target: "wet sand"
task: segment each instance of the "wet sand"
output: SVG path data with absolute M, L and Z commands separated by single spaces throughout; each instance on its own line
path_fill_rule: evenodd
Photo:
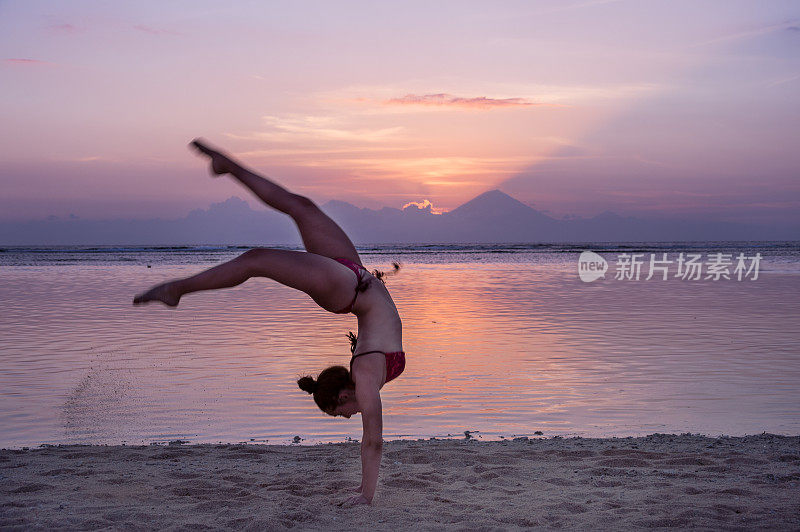
M 340 508 L 337 504 L 348 498 L 360 479 L 359 444 L 353 443 L 310 446 L 227 445 L 66 446 L 0 451 L 0 527 L 4 530 L 57 529 L 160 529 L 175 530 L 230 529 L 329 529 L 504 530 L 533 527 L 596 528 L 704 527 L 718 529 L 800 529 L 800 438 L 770 435 L 710 438 L 696 435 L 652 435 L 647 437 L 614 439 L 548 438 L 490 442 L 462 440 L 386 441 L 379 489 L 371 507 Z

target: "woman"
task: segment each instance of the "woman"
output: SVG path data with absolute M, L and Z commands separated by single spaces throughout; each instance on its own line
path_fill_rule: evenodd
M 317 380 L 304 376 L 298 382 L 300 388 L 312 394 L 317 405 L 329 415 L 349 418 L 360 411 L 362 417 L 363 433 L 361 445 L 362 479 L 357 495 L 348 500 L 346 504 L 371 504 L 376 487 L 382 450 L 382 412 L 380 390 L 385 383 L 397 377 L 405 367 L 405 355 L 402 349 L 402 324 L 396 308 L 385 286 L 364 268 L 354 246 L 343 230 L 307 198 L 291 193 L 279 185 L 248 170 L 220 151 L 212 149 L 198 139 L 190 144 L 209 158 L 213 175 L 230 174 L 253 192 L 268 205 L 292 217 L 300 232 L 306 252 L 258 248 L 250 250 L 232 260 L 190 277 L 161 284 L 138 296 L 132 301 L 136 305 L 156 300 L 175 308 L 183 295 L 197 291 L 234 287 L 255 276 L 271 278 L 285 285 L 305 292 L 323 309 L 336 313 L 353 313 L 357 316 L 359 336 L 354 346 L 349 370 L 341 366 L 332 366 L 321 372 Z

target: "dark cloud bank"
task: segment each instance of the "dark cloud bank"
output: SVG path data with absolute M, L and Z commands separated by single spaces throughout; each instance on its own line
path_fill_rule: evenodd
M 444 215 L 431 214 L 429 206 L 423 210 L 411 205 L 405 209 L 383 208 L 379 210 L 363 209 L 341 201 L 330 201 L 321 207 L 344 228 L 356 243 L 366 243 L 583 242 L 617 241 L 776 240 L 794 240 L 800 232 L 799 227 L 769 226 L 739 223 L 668 220 L 649 220 L 622 216 L 607 212 L 591 218 L 554 219 L 497 190 L 484 193 Z M 246 245 L 299 245 L 300 241 L 293 223 L 284 215 L 266 210 L 253 210 L 241 199 L 232 197 L 207 209 L 193 211 L 184 218 L 173 220 L 91 220 L 51 218 L 37 221 L 0 223 L 0 245 L 108 245 L 112 244 L 171 245 L 237 244 Z

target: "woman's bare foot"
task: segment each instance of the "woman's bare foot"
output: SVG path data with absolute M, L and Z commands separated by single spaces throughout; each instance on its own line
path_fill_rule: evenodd
M 170 307 L 176 307 L 178 304 L 181 296 L 173 282 L 168 282 L 163 284 L 155 286 L 148 291 L 135 297 L 132 304 L 136 305 L 143 304 L 152 301 L 159 301 Z
M 231 172 L 233 163 L 229 157 L 211 148 L 202 140 L 198 138 L 194 140 L 190 143 L 190 146 L 196 149 L 201 153 L 211 158 L 211 170 L 213 174 L 222 175 Z

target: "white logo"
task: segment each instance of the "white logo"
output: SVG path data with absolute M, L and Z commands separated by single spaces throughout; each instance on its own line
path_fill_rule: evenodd
M 585 251 L 580 254 L 578 265 L 578 272 L 581 280 L 588 283 L 604 277 L 605 272 L 608 270 L 608 263 L 603 257 L 598 254 L 591 251 Z
M 645 258 L 645 253 L 622 253 L 617 255 L 614 279 L 628 281 L 643 279 L 642 270 L 647 269 L 648 274 L 644 280 L 648 281 L 654 278 L 666 281 L 670 278 L 692 281 L 708 280 L 719 281 L 720 279 L 742 281 L 748 279 L 754 281 L 758 279 L 760 263 L 763 258 L 759 252 L 752 256 L 746 256 L 742 251 L 736 256 L 719 252 L 708 253 L 708 261 L 704 262 L 700 253 L 686 253 L 680 252 L 676 260 L 668 259 L 668 253 L 660 253 L 661 257 L 657 258 L 657 254 L 651 252 L 649 262 Z M 589 251 L 584 251 L 579 255 L 578 270 L 580 279 L 584 282 L 591 282 L 604 277 L 609 268 L 607 261 L 599 254 Z

